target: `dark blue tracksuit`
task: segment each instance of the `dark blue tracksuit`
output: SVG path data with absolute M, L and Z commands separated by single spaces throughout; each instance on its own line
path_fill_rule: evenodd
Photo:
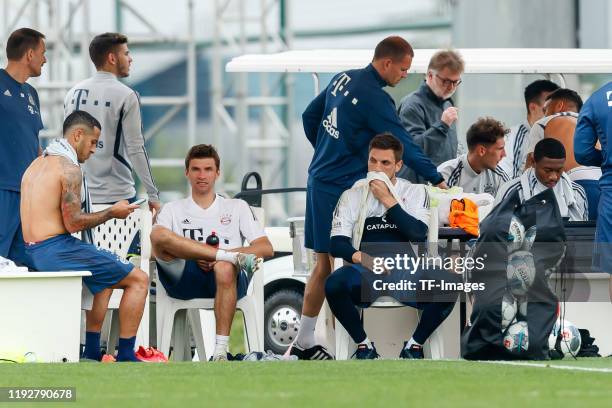
M 601 190 L 601 195 L 598 207 L 598 215 L 595 241 L 597 245 L 594 259 L 595 265 L 599 267 L 604 271 L 612 274 L 612 146 L 608 139 L 612 137 L 612 82 L 609 82 L 591 95 L 581 110 L 574 136 L 574 154 L 577 162 L 583 165 L 601 167 L 602 173 L 599 183 Z M 594 149 L 598 139 L 601 145 L 601 150 Z
M 428 181 L 437 184 L 444 180 L 431 161 L 413 141 L 400 122 L 393 99 L 383 88 L 386 83 L 371 64 L 364 68 L 346 71 L 335 76 L 325 90 L 320 93 L 308 106 L 302 116 L 305 134 L 315 150 L 309 169 L 305 232 L 305 246 L 319 252 L 329 252 L 329 237 L 333 210 L 341 193 L 352 186 L 355 181 L 364 177 L 367 172 L 368 144 L 375 135 L 384 132 L 390 132 L 404 144 L 403 162 Z

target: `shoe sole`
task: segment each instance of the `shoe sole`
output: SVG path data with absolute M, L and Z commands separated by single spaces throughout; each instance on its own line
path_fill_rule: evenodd
M 241 269 L 245 271 L 249 279 L 256 273 L 261 269 L 261 266 L 263 262 L 263 258 L 256 257 L 254 261 L 255 262 L 247 262 L 243 263 L 239 262 L 238 265 Z M 245 261 L 252 259 L 251 257 L 245 259 Z

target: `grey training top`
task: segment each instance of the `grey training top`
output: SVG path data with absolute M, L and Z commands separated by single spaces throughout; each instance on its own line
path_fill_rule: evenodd
M 440 120 L 444 109 L 454 105 L 451 99 L 443 100 L 437 97 L 424 81 L 419 89 L 403 98 L 400 103 L 398 113 L 402 124 L 412 137 L 415 143 L 421 147 L 424 152 L 436 166 L 444 162 L 457 157 L 457 150 L 458 144 L 455 122 L 450 127 Z M 415 183 L 425 183 L 410 169 L 406 178 Z
M 91 77 L 77 84 L 67 92 L 64 103 L 64 111 L 65 117 L 75 110 L 83 110 L 95 117 L 101 124 L 102 128 L 96 151 L 83 165 L 92 199 L 93 204 L 110 203 L 134 197 L 136 193 L 132 169 L 134 170 L 145 187 L 150 201 L 159 201 L 159 193 L 154 181 L 144 143 L 139 99 L 136 92 L 118 80 L 112 73 L 100 71 Z

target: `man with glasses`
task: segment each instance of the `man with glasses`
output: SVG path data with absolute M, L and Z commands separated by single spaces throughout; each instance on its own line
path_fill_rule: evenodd
M 458 52 L 451 50 L 443 50 L 434 54 L 430 60 L 425 80 L 418 90 L 408 95 L 401 100 L 398 113 L 402 123 L 417 145 L 419 145 L 436 166 L 457 156 L 457 143 L 456 123 L 458 116 L 458 112 L 451 98 L 461 82 L 461 76 L 464 70 L 464 61 Z M 413 170 L 405 169 L 402 175 L 406 177 L 413 182 L 423 183 L 424 179 L 416 174 Z

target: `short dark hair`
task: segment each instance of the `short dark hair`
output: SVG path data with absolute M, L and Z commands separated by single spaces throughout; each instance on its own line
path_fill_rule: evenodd
M 101 68 L 104 64 L 109 53 L 115 52 L 116 46 L 123 44 L 127 44 L 128 39 L 124 34 L 107 32 L 96 36 L 91 42 L 89 48 L 89 55 L 96 68 Z
M 91 129 L 97 128 L 101 130 L 101 124 L 97 119 L 87 112 L 79 110 L 75 110 L 70 114 L 66 117 L 63 123 L 63 135 L 66 136 L 67 132 L 74 126 L 83 125 Z
M 535 162 L 538 162 L 545 157 L 553 159 L 566 159 L 566 152 L 564 147 L 562 143 L 556 139 L 552 138 L 544 138 L 535 145 L 533 154 Z
M 527 112 L 529 112 L 529 103 L 535 102 L 539 99 L 543 92 L 553 92 L 559 88 L 559 86 L 550 80 L 543 80 L 537 80 L 531 83 L 525 88 L 524 92 L 524 96 Z
M 185 168 L 188 169 L 191 160 L 199 158 L 213 158 L 215 162 L 216 166 L 219 171 L 220 167 L 220 158 L 214 146 L 207 144 L 198 144 L 200 145 L 195 145 L 190 148 L 185 159 Z
M 439 71 L 447 67 L 451 72 L 456 73 L 463 73 L 465 66 L 462 56 L 456 51 L 448 49 L 449 50 L 442 50 L 437 52 L 432 56 L 428 65 L 428 70 Z
M 45 39 L 45 35 L 36 30 L 29 28 L 20 28 L 11 33 L 7 41 L 6 48 L 6 55 L 8 60 L 15 61 L 20 60 L 29 49 L 36 49 L 39 45 L 42 39 Z
M 480 118 L 474 123 L 470 127 L 467 132 L 466 139 L 467 145 L 470 150 L 474 148 L 478 145 L 490 146 L 498 141 L 498 139 L 503 138 L 508 131 L 500 121 L 490 117 L 483 117 L 485 118 Z
M 412 47 L 404 38 L 397 36 L 390 36 L 378 43 L 375 49 L 373 60 L 377 60 L 385 58 L 389 58 L 395 62 L 402 60 L 407 54 L 414 58 L 414 52 Z
M 393 150 L 396 162 L 399 162 L 402 158 L 404 149 L 403 145 L 399 139 L 389 132 L 383 132 L 385 133 L 378 134 L 370 141 L 369 148 L 370 152 L 373 148 L 384 150 Z
M 576 91 L 566 88 L 558 88 L 547 96 L 546 100 L 550 100 L 554 101 L 563 100 L 572 103 L 577 106 L 577 111 L 579 112 L 583 106 L 583 102 L 581 98 Z

